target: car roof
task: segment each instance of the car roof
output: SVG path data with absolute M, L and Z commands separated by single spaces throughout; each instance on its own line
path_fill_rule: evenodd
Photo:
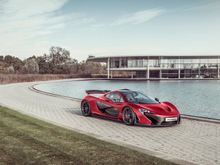
M 110 93 L 113 92 L 127 93 L 135 92 L 133 90 L 127 89 L 118 89 L 120 90 L 115 90 L 110 92 Z

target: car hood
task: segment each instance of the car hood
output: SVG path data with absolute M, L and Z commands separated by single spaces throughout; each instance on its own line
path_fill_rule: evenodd
M 140 108 L 142 108 L 147 109 L 155 113 L 155 114 L 162 115 L 178 115 L 179 113 L 175 106 L 171 104 L 169 105 L 166 103 L 160 102 L 162 103 L 150 104 L 135 104 Z

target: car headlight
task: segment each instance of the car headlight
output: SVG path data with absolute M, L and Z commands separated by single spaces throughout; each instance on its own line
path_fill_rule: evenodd
M 141 108 L 141 109 L 138 110 L 143 114 L 145 113 L 149 114 L 153 114 L 155 113 L 151 111 L 146 109 Z

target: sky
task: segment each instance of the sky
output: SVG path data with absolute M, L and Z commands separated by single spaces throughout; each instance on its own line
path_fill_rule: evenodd
M 70 51 L 71 57 L 80 60 L 86 60 L 89 55 L 99 56 L 122 55 L 220 55 L 220 0 L 0 0 L 0 55 L 5 55 L 9 54 L 24 59 L 33 55 L 39 56 L 49 52 L 50 46 L 60 46 Z

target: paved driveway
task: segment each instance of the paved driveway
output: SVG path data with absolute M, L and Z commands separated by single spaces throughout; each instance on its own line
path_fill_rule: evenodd
M 80 103 L 72 100 L 56 97 L 46 95 L 34 92 L 28 88 L 35 83 L 21 83 L 17 84 L 0 85 L 0 104 L 24 113 L 53 123 L 68 128 L 82 132 L 103 140 L 110 141 L 114 143 L 127 146 L 160 157 L 183 164 L 186 164 L 186 162 L 198 164 L 205 164 L 209 165 L 220 164 L 220 124 L 199 121 L 183 119 L 181 124 L 173 127 L 157 128 L 150 128 L 134 126 L 127 126 L 121 123 L 119 123 L 102 119 L 82 116 L 79 107 Z

